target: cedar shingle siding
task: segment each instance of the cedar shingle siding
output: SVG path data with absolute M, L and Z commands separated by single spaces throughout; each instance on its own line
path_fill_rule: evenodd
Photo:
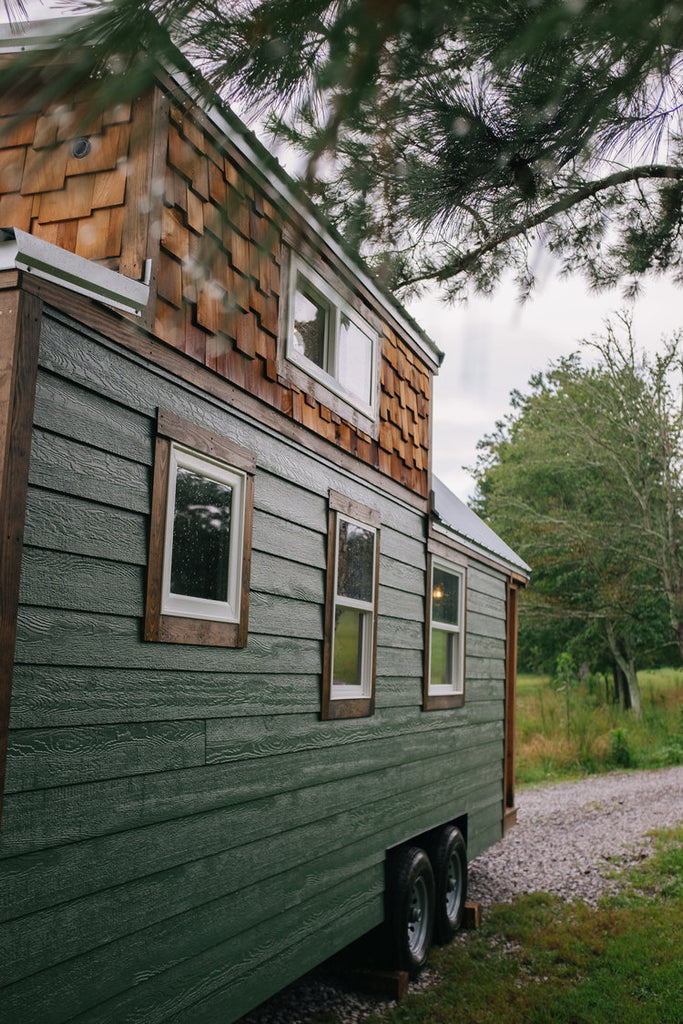
M 354 296 L 381 325 L 380 414 L 378 437 L 372 437 L 278 372 L 277 343 L 281 310 L 287 283 L 282 272 L 283 216 L 266 182 L 242 168 L 243 161 L 204 118 L 187 111 L 159 90 L 132 105 L 121 105 L 89 122 L 83 104 L 31 114 L 19 124 L 11 120 L 12 106 L 0 99 L 0 118 L 10 126 L 0 158 L 0 225 L 11 225 L 138 280 L 143 277 L 146 256 L 153 255 L 156 298 L 148 325 L 154 335 L 285 415 L 425 498 L 428 494 L 429 411 L 432 370 L 365 295 Z M 317 254 L 319 272 L 338 277 L 345 272 L 323 248 Z M 74 141 L 82 136 L 90 140 L 90 152 L 80 160 L 73 155 Z M 158 254 L 154 251 L 155 233 L 161 238 Z

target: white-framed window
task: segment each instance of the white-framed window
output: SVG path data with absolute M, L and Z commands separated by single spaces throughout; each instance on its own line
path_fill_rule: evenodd
M 377 331 L 331 284 L 293 253 L 290 260 L 290 275 L 286 340 L 286 359 L 370 420 L 376 419 L 377 361 L 379 340 Z
M 323 657 L 322 718 L 327 719 L 367 716 L 374 712 L 377 632 L 377 610 L 379 575 L 380 516 L 377 511 L 334 491 L 330 491 L 325 626 Z
M 337 516 L 335 572 L 334 624 L 332 663 L 331 699 L 370 698 L 372 687 L 374 622 L 375 608 L 375 573 L 376 565 L 375 548 L 377 531 L 370 526 L 341 515 Z
M 245 473 L 172 443 L 171 447 L 166 514 L 164 564 L 162 588 L 162 614 L 238 623 L 240 616 L 242 555 L 245 505 Z
M 217 432 L 209 430 L 160 408 L 157 414 L 157 434 L 155 442 L 144 631 L 146 641 L 244 648 L 248 640 L 251 552 L 256 456 Z
M 466 578 L 465 569 L 433 556 L 430 561 L 430 605 L 428 651 L 426 670 L 426 696 L 428 705 L 439 706 L 432 698 L 445 698 L 450 700 L 441 706 L 451 706 L 464 700 L 464 617 Z

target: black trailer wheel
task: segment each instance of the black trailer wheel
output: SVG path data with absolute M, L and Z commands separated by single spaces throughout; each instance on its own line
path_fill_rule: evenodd
M 434 878 L 431 863 L 425 851 L 417 847 L 402 847 L 388 861 L 386 920 L 387 943 L 391 965 L 394 969 L 405 970 L 415 977 L 425 964 L 431 944 L 434 926 Z
M 454 825 L 447 825 L 438 831 L 428 849 L 435 880 L 435 937 L 438 943 L 444 944 L 450 941 L 461 927 L 467 893 L 467 856 L 465 842 L 459 829 Z

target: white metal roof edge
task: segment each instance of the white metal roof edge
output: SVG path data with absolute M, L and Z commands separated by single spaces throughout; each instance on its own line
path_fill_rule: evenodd
M 479 555 L 491 562 L 504 571 L 508 571 L 517 575 L 521 575 L 528 579 L 530 575 L 530 569 L 523 561 L 517 562 L 504 559 L 498 553 L 478 544 L 468 537 L 446 524 L 439 522 L 433 522 L 433 532 L 451 540 L 455 540 L 475 556 Z
M 381 306 L 390 307 L 393 317 L 415 346 L 432 362 L 439 366 L 445 355 L 435 342 L 416 324 L 398 300 L 389 292 L 384 291 L 357 257 L 353 256 L 335 236 L 314 208 L 303 201 L 292 178 L 235 114 L 231 111 L 233 125 L 216 104 L 210 103 L 202 96 L 188 75 L 179 69 L 165 67 L 165 71 L 171 78 L 203 111 L 215 126 L 262 175 L 272 181 L 274 171 L 276 175 L 276 189 L 286 204 L 297 212 L 318 238 L 345 264 L 351 262 L 354 275 Z M 0 39 L 0 52 L 15 52 L 50 45 L 57 33 L 63 35 L 72 26 L 82 24 L 88 17 L 77 16 L 66 19 L 60 18 L 31 22 L 21 27 L 22 31 Z
M 148 284 L 136 281 L 16 228 L 0 228 L 0 270 L 17 269 L 62 286 L 70 290 L 98 300 L 112 307 L 140 316 L 147 305 L 149 294 Z
M 446 536 L 456 539 L 469 549 L 494 561 L 501 567 L 522 575 L 528 579 L 531 573 L 531 567 L 519 556 L 471 509 L 454 494 L 436 475 L 433 479 L 434 504 L 432 513 L 434 530 Z

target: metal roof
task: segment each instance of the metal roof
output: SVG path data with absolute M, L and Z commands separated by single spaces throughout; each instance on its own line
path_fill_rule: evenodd
M 446 486 L 440 479 L 434 476 L 432 485 L 434 497 L 433 512 L 439 523 L 447 533 L 454 535 L 474 551 L 485 555 L 499 563 L 503 568 L 512 569 L 528 578 L 531 572 L 530 567 L 474 512 L 452 492 Z

